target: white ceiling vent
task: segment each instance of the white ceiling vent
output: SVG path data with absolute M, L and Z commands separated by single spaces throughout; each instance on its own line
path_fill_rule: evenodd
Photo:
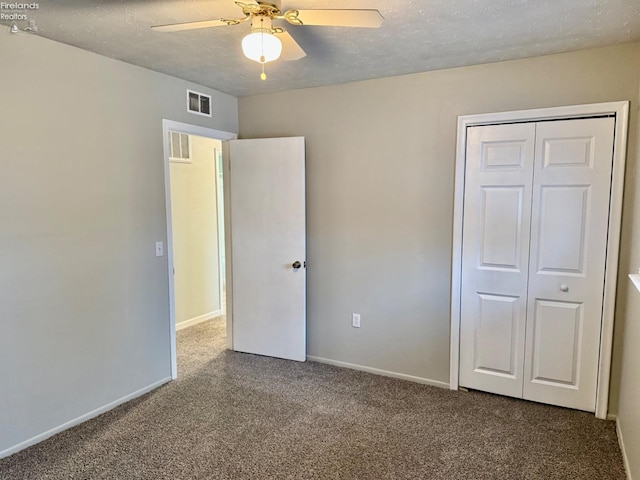
M 196 92 L 195 91 L 187 90 L 187 108 L 188 112 L 196 114 L 210 117 L 212 116 L 211 109 L 211 96 Z
M 192 163 L 191 156 L 191 148 L 188 134 L 171 131 L 169 132 L 170 142 L 170 162 L 187 163 Z

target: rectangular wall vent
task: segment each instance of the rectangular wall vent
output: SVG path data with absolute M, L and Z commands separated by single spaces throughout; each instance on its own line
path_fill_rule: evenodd
M 192 163 L 191 156 L 191 148 L 188 134 L 171 131 L 169 132 L 170 142 L 170 162 L 188 163 Z
M 196 92 L 195 91 L 187 90 L 187 110 L 191 113 L 210 117 L 212 116 L 211 109 L 211 96 Z

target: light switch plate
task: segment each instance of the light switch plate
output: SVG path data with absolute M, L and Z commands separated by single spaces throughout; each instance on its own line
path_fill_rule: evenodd
M 155 253 L 157 257 L 163 256 L 164 254 L 164 248 L 162 240 L 157 242 L 155 242 Z

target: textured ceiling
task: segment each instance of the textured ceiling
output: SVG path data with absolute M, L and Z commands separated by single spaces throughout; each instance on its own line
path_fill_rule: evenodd
M 259 80 L 260 66 L 242 56 L 240 44 L 242 37 L 249 32 L 249 24 L 170 33 L 153 32 L 148 28 L 152 25 L 242 16 L 232 0 L 42 0 L 38 10 L 27 12 L 29 19 L 34 20 L 39 28 L 38 35 L 127 62 L 198 83 L 237 96 L 301 88 L 548 54 L 640 40 L 640 0 L 282 0 L 282 10 L 320 8 L 374 8 L 380 10 L 385 19 L 380 29 L 298 26 L 281 23 L 307 52 L 307 57 L 293 62 L 278 61 L 267 64 L 268 80 Z M 18 21 L 22 29 L 28 22 Z

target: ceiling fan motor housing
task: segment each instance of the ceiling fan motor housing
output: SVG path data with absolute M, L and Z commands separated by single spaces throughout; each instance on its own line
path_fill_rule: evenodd
M 251 33 L 266 33 L 270 34 L 273 32 L 272 25 L 272 20 L 269 16 L 259 15 L 255 15 L 251 20 Z
M 244 14 L 251 17 L 256 16 L 265 16 L 271 18 L 277 17 L 281 15 L 280 4 L 280 0 L 275 0 L 272 2 L 267 2 L 245 3 L 238 1 L 235 2 L 238 6 L 242 8 Z

